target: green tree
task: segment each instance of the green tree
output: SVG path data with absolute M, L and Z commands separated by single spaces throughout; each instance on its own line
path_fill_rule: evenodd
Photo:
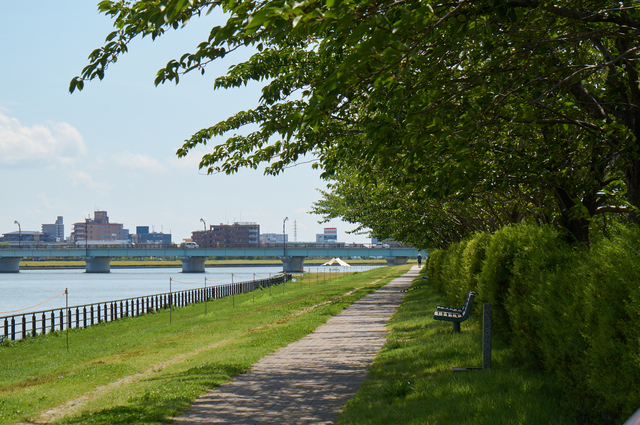
M 488 0 L 445 3 L 415 0 L 366 2 L 330 0 L 289 1 L 121 1 L 101 1 L 99 11 L 113 17 L 116 30 L 107 36 L 106 45 L 89 55 L 89 65 L 71 83 L 70 90 L 82 89 L 86 80 L 104 77 L 106 68 L 127 50 L 128 42 L 138 36 L 156 37 L 187 24 L 191 18 L 218 8 L 229 16 L 224 25 L 215 27 L 194 52 L 170 61 L 156 76 L 156 84 L 178 80 L 183 73 L 204 70 L 207 63 L 250 45 L 258 52 L 216 80 L 216 89 L 239 88 L 251 80 L 266 82 L 259 105 L 194 134 L 178 151 L 179 156 L 221 134 L 228 138 L 203 157 L 200 166 L 211 172 L 236 173 L 240 168 L 266 166 L 265 172 L 277 174 L 306 154 L 315 155 L 328 178 L 347 168 L 360 185 L 375 184 L 385 169 L 383 183 L 405 193 L 423 189 L 431 202 L 449 202 L 479 193 L 480 188 L 498 198 L 521 191 L 521 204 L 529 199 L 555 199 L 555 208 L 537 211 L 538 216 L 559 214 L 560 222 L 579 242 L 588 240 L 588 221 L 598 212 L 621 211 L 621 203 L 610 204 L 611 185 L 621 177 L 629 206 L 640 207 L 639 109 L 637 42 L 640 29 L 639 2 L 587 1 Z M 259 129 L 246 136 L 228 134 L 255 122 Z

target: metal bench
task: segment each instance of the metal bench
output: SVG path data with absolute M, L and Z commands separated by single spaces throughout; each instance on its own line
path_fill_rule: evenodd
M 469 317 L 475 296 L 475 292 L 469 291 L 465 300 L 461 308 L 457 308 L 441 306 L 437 306 L 433 318 L 436 320 L 453 322 L 453 332 L 460 332 L 460 323 L 464 321 Z

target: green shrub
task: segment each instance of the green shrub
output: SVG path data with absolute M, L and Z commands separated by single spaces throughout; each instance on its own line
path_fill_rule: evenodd
M 486 251 L 491 239 L 491 235 L 487 233 L 476 233 L 473 237 L 467 244 L 462 254 L 463 258 L 462 262 L 465 275 L 465 285 L 462 292 L 466 295 L 469 290 L 477 291 L 478 287 L 478 278 L 484 266 L 484 262 L 486 257 Z
M 467 245 L 467 241 L 463 241 L 450 245 L 446 251 L 443 260 L 441 276 L 443 280 L 443 289 L 447 299 L 447 304 L 452 305 L 461 304 L 461 300 L 467 294 L 460 295 L 461 291 L 460 288 L 465 286 L 465 276 L 463 262 L 463 252 Z
M 531 242 L 537 238 L 540 228 L 536 226 L 526 225 L 519 226 L 508 226 L 503 228 L 495 233 L 486 249 L 486 257 L 483 268 L 478 278 L 478 300 L 482 303 L 492 303 L 493 317 L 493 326 L 495 334 L 506 341 L 510 341 L 512 330 L 506 309 L 506 302 L 511 290 L 511 298 L 522 292 L 522 283 L 513 277 L 513 266 L 518 257 L 526 257 L 533 250 L 538 248 Z M 511 289 L 512 284 L 517 287 Z
M 619 229 L 611 239 L 599 238 L 589 250 L 567 245 L 555 229 L 530 225 L 507 226 L 493 235 L 477 234 L 467 241 L 451 245 L 448 249 L 434 252 L 428 263 L 430 277 L 451 302 L 458 302 L 470 290 L 478 290 L 477 304 L 493 303 L 493 336 L 509 343 L 521 364 L 551 372 L 564 390 L 565 406 L 576 414 L 584 424 L 623 423 L 640 405 L 640 311 L 640 230 Z
M 444 284 L 441 274 L 442 270 L 442 262 L 444 258 L 445 254 L 445 250 L 436 250 L 431 252 L 427 259 L 425 266 L 427 269 L 427 273 L 430 283 L 437 289 L 443 293 Z
M 579 256 L 580 252 L 565 243 L 556 231 L 547 227 L 528 226 L 511 233 L 521 247 L 514 255 L 510 270 L 511 278 L 504 301 L 504 309 L 507 315 L 512 345 L 521 362 L 529 367 L 540 368 L 545 364 L 540 345 L 543 336 L 543 323 L 553 317 L 551 324 L 564 330 L 573 326 L 566 322 L 574 319 L 567 314 L 575 305 L 575 280 L 566 274 L 567 269 Z
M 640 319 L 640 253 L 637 249 L 640 245 L 640 230 L 624 230 L 620 235 L 611 240 L 604 240 L 591 250 L 586 262 L 582 279 L 588 283 L 585 289 L 585 320 L 587 324 L 585 331 L 585 337 L 587 348 L 584 358 L 588 390 L 595 398 L 593 409 L 597 419 L 604 417 L 616 417 L 620 423 L 640 407 Z

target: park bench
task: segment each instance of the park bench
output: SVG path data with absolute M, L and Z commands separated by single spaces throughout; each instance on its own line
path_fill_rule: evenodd
M 457 308 L 441 306 L 437 306 L 433 317 L 435 320 L 448 321 L 453 323 L 453 332 L 460 332 L 460 323 L 464 321 L 469 317 L 475 296 L 475 292 L 469 291 L 461 308 Z

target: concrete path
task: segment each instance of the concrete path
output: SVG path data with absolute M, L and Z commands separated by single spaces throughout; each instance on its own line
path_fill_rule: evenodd
M 407 288 L 419 272 L 415 265 L 410 271 L 377 291 L 357 301 L 338 315 L 331 318 L 309 335 L 261 359 L 246 373 L 200 397 L 184 415 L 173 420 L 178 424 L 332 424 L 341 406 L 354 396 L 360 384 L 366 379 L 369 365 L 386 340 L 387 331 L 385 326 L 400 304 Z

